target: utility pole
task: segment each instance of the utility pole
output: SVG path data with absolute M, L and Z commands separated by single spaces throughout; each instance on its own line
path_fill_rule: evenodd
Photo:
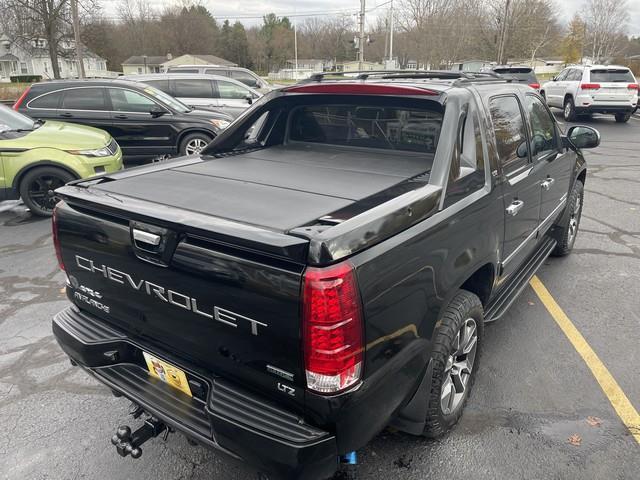
M 394 24 L 394 17 L 393 4 L 393 0 L 391 0 L 390 11 L 390 35 L 389 56 L 389 60 L 393 62 L 393 46 Z
M 363 70 L 364 58 L 364 46 L 365 40 L 364 36 L 365 28 L 365 0 L 361 0 L 361 5 L 359 23 L 359 34 L 358 49 L 359 71 Z
M 502 22 L 499 42 L 498 49 L 498 54 L 497 63 L 501 66 L 504 62 L 504 56 L 506 36 L 507 28 L 507 24 L 510 4 L 511 0 L 505 0 L 505 7 Z
M 78 10 L 78 0 L 71 0 L 72 17 L 73 21 L 74 35 L 76 54 L 78 65 L 78 74 L 79 78 L 85 78 L 85 74 L 81 41 L 80 38 L 80 30 Z
M 298 57 L 297 36 L 297 20 L 294 19 L 294 48 L 295 68 L 295 79 L 298 80 Z

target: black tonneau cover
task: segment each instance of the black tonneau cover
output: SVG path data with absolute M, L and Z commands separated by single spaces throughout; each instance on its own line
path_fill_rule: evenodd
M 218 158 L 192 164 L 178 166 L 98 184 L 90 188 L 108 193 L 126 196 L 282 232 L 313 222 L 317 219 L 428 171 L 431 167 L 432 156 L 404 151 L 400 153 L 343 147 L 301 143 L 274 147 L 234 156 Z

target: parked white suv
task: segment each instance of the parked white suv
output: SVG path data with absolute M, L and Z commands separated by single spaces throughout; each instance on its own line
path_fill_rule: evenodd
M 546 100 L 549 107 L 563 108 L 565 121 L 574 121 L 578 115 L 589 115 L 593 113 L 613 114 L 618 123 L 627 122 L 638 105 L 638 83 L 633 74 L 627 67 L 619 66 L 604 66 L 600 65 L 586 66 L 579 65 L 568 67 L 552 80 L 543 84 L 541 88 L 541 94 Z

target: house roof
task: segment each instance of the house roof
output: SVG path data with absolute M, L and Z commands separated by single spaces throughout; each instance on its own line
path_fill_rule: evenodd
M 11 54 L 8 53 L 1 56 L 0 57 L 0 61 L 16 61 L 20 60 L 15 56 Z
M 140 55 L 138 56 L 132 56 L 125 60 L 122 65 L 145 65 L 145 60 L 144 56 Z M 166 56 L 146 56 L 146 65 L 160 65 L 168 60 Z
M 297 62 L 300 63 L 324 63 L 325 61 L 326 60 L 316 59 L 298 59 Z M 294 59 L 290 59 L 286 61 L 289 63 L 294 63 L 297 61 Z
M 213 55 L 191 54 L 187 54 L 213 65 L 217 65 L 236 66 L 236 64 L 223 58 Z

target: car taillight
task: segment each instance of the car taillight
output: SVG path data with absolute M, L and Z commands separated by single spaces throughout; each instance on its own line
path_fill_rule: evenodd
M 62 257 L 61 250 L 58 233 L 58 206 L 56 205 L 53 210 L 52 219 L 52 233 L 54 246 L 56 255 L 60 269 L 64 271 L 65 268 Z
M 592 83 L 583 83 L 585 84 L 581 84 L 580 88 L 583 90 L 589 90 L 598 89 L 600 88 L 600 84 Z
M 353 267 L 348 261 L 325 268 L 308 268 L 304 276 L 303 299 L 303 342 L 307 387 L 311 390 L 321 393 L 336 393 L 351 387 L 360 380 L 363 366 L 364 335 L 361 303 Z
M 538 89 L 540 88 L 540 84 L 538 83 L 533 83 L 529 84 L 530 87 L 537 90 Z
M 635 90 L 639 90 L 640 86 L 637 84 L 629 84 L 628 87 L 628 89 Z
M 29 92 L 31 87 L 28 87 L 22 94 L 14 104 L 12 108 L 17 111 L 23 102 Z

